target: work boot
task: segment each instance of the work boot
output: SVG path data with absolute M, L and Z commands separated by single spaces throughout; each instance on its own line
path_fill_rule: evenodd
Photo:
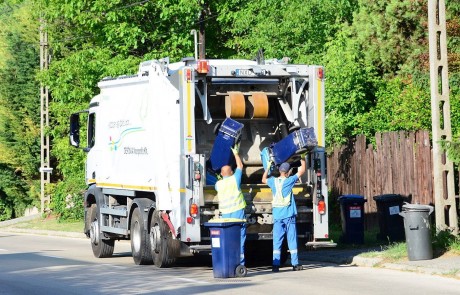
M 294 265 L 293 267 L 293 271 L 298 271 L 303 270 L 303 265 Z
M 273 265 L 272 268 L 272 272 L 279 272 L 279 266 Z

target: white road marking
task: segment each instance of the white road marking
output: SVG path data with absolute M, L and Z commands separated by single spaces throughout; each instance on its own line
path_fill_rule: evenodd
M 116 265 L 106 264 L 101 264 L 98 266 L 105 266 L 115 268 L 121 269 L 125 269 L 128 267 Z
M 194 279 L 182 278 L 172 277 L 178 280 L 180 280 L 192 283 L 203 284 L 208 284 L 208 282 L 195 280 Z
M 51 258 L 62 259 L 66 259 L 63 257 L 61 257 L 47 254 L 43 253 L 39 253 L 38 255 Z
M 9 272 L 12 274 L 30 273 L 39 272 L 45 272 L 43 271 L 52 272 L 56 272 L 64 270 L 74 268 L 78 268 L 86 266 L 84 265 L 62 265 L 58 266 L 55 266 L 43 267 L 31 269 L 15 271 Z

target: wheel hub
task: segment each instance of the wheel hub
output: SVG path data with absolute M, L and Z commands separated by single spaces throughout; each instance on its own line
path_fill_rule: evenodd
M 139 252 L 141 247 L 141 241 L 140 226 L 138 222 L 136 222 L 132 230 L 132 234 L 131 238 L 133 247 L 133 249 L 135 252 Z
M 159 227 L 160 226 L 156 225 L 151 228 L 150 237 L 150 239 L 151 247 L 153 251 L 158 252 L 160 248 L 160 241 L 161 237 Z
M 95 220 L 91 223 L 90 230 L 90 236 L 91 242 L 95 245 L 97 245 L 99 241 L 99 225 L 97 220 Z

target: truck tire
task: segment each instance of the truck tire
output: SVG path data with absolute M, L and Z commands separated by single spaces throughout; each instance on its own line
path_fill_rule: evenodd
M 154 265 L 160 268 L 169 267 L 174 263 L 176 258 L 171 253 L 170 245 L 173 245 L 172 239 L 172 235 L 167 224 L 160 216 L 161 212 L 155 211 L 152 218 L 151 223 L 150 237 L 151 251 L 153 259 Z
M 130 228 L 131 236 L 131 244 L 132 256 L 134 261 L 136 265 L 141 265 L 152 264 L 153 260 L 152 259 L 151 250 L 148 231 L 144 226 L 143 218 L 139 208 L 135 208 L 132 215 Z
M 99 219 L 98 208 L 96 204 L 92 204 L 89 210 L 90 222 L 91 226 L 90 227 L 90 239 L 93 252 L 94 256 L 98 258 L 104 258 L 111 257 L 113 253 L 114 249 L 114 245 L 115 241 L 110 239 L 103 239 L 101 229 L 101 222 Z

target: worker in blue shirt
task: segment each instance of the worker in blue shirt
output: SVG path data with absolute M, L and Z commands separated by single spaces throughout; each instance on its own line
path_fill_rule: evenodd
M 215 187 L 219 202 L 219 209 L 222 215 L 222 218 L 233 218 L 245 220 L 245 216 L 244 211 L 246 204 L 244 197 L 240 188 L 241 182 L 243 164 L 239 155 L 238 154 L 239 146 L 235 145 L 232 149 L 236 162 L 237 166 L 234 173 L 230 165 L 226 165 L 221 168 L 221 173 L 222 179 L 216 182 Z M 246 227 L 244 223 L 241 228 L 240 262 L 241 266 L 245 264 L 244 250 L 244 246 L 246 238 Z
M 291 257 L 291 262 L 294 271 L 302 270 L 303 266 L 299 265 L 297 243 L 296 220 L 297 211 L 294 197 L 292 189 L 297 181 L 304 173 L 306 169 L 305 155 L 301 156 L 301 165 L 295 175 L 289 177 L 290 171 L 290 164 L 285 162 L 279 166 L 280 177 L 273 177 L 267 178 L 268 172 L 272 163 L 269 164 L 262 177 L 262 183 L 267 184 L 271 189 L 273 194 L 272 211 L 274 221 L 273 230 L 273 264 L 272 272 L 279 272 L 280 263 L 281 249 L 282 243 L 286 234 Z

